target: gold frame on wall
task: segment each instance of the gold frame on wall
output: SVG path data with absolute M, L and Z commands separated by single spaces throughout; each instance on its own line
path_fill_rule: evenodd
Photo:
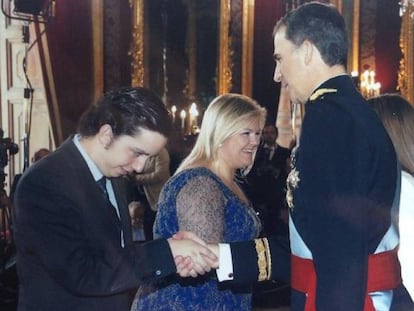
M 103 25 L 103 1 L 99 0 L 92 0 L 91 4 L 91 8 L 93 18 L 92 20 L 93 46 L 93 61 L 94 59 L 93 67 L 94 89 L 94 93 L 93 97 L 95 101 L 102 95 L 104 87 L 104 77 L 103 70 L 104 66 L 103 53 L 103 44 L 104 40 Z
M 131 85 L 136 87 L 137 86 L 146 86 L 145 76 L 144 55 L 144 0 L 130 0 L 130 5 L 133 13 L 132 16 L 132 41 L 130 50 L 129 55 L 130 53 L 132 59 L 131 64 Z
M 409 8 L 402 17 L 401 29 L 400 38 L 400 46 L 402 54 L 402 58 L 400 61 L 400 66 L 398 74 L 398 89 L 405 98 L 414 106 L 414 81 L 413 77 L 414 63 L 414 51 L 413 53 L 414 45 L 414 20 L 410 17 L 414 10 L 413 6 Z
M 353 12 L 352 17 L 353 15 L 352 24 L 352 31 L 351 35 L 352 41 L 349 53 L 348 64 L 348 70 L 351 72 L 358 72 L 359 68 L 359 33 L 360 11 L 360 0 L 353 0 Z
M 218 67 L 217 88 L 217 94 L 222 94 L 230 92 L 232 84 L 232 70 L 230 50 L 231 39 L 229 34 L 230 18 L 230 14 L 231 4 L 230 0 L 220 0 L 219 39 Z
M 242 93 L 248 96 L 252 96 L 252 90 L 253 86 L 251 77 L 253 72 L 253 58 L 254 36 L 254 22 L 255 0 L 243 0 L 243 12 L 242 16 L 243 22 L 242 33 L 242 79 L 241 83 L 242 89 Z

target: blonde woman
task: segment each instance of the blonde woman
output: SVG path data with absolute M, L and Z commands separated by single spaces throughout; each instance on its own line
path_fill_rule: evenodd
M 237 182 L 237 174 L 246 170 L 252 166 L 265 120 L 266 110 L 248 97 L 236 94 L 227 94 L 218 97 L 211 102 L 204 115 L 199 135 L 192 150 L 179 167 L 174 175 L 163 188 L 158 205 L 158 211 L 154 227 L 155 237 L 170 237 L 179 230 L 192 231 L 208 243 L 229 242 L 252 239 L 260 233 L 260 222 L 251 204 Z M 132 310 L 251 310 L 251 296 L 249 288 L 233 288 L 220 284 L 210 276 L 200 276 L 194 279 L 182 279 L 175 277 L 167 281 L 143 285 L 138 292 Z

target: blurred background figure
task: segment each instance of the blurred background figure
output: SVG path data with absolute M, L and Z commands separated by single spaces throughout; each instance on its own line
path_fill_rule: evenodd
M 151 241 L 153 238 L 153 233 L 152 233 L 157 207 L 158 198 L 162 188 L 170 176 L 170 158 L 167 149 L 164 147 L 158 154 L 148 159 L 142 172 L 135 175 L 135 181 L 138 187 L 138 191 L 142 194 L 138 197 L 145 209 L 145 213 L 143 225 L 146 239 Z
M 52 152 L 48 149 L 46 148 L 42 148 L 40 149 L 34 153 L 32 160 L 33 164 L 34 163 L 46 156 Z
M 285 198 L 286 180 L 288 172 L 286 163 L 290 156 L 290 150 L 281 146 L 276 143 L 278 136 L 278 130 L 275 125 L 269 124 L 264 127 L 262 137 L 262 142 L 257 151 L 255 161 L 252 169 L 246 177 L 246 181 L 243 186 L 256 211 L 258 211 L 263 225 L 262 235 L 282 234 L 287 236 L 287 217 L 283 217 L 287 208 L 285 202 Z
M 144 224 L 145 206 L 142 202 L 138 201 L 131 201 L 128 206 L 131 219 L 132 233 L 132 237 L 133 241 L 145 241 Z

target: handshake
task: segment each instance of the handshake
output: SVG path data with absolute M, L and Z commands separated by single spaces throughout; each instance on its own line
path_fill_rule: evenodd
M 177 269 L 177 273 L 182 277 L 196 277 L 219 267 L 219 248 L 218 244 L 208 244 L 201 239 L 196 235 L 187 231 L 180 231 L 167 240 L 168 241 Z

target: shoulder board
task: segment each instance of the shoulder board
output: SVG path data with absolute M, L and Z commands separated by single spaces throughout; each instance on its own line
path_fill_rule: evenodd
M 322 88 L 317 90 L 310 96 L 309 101 L 314 101 L 321 97 L 323 95 L 329 93 L 336 93 L 337 91 L 337 89 Z

